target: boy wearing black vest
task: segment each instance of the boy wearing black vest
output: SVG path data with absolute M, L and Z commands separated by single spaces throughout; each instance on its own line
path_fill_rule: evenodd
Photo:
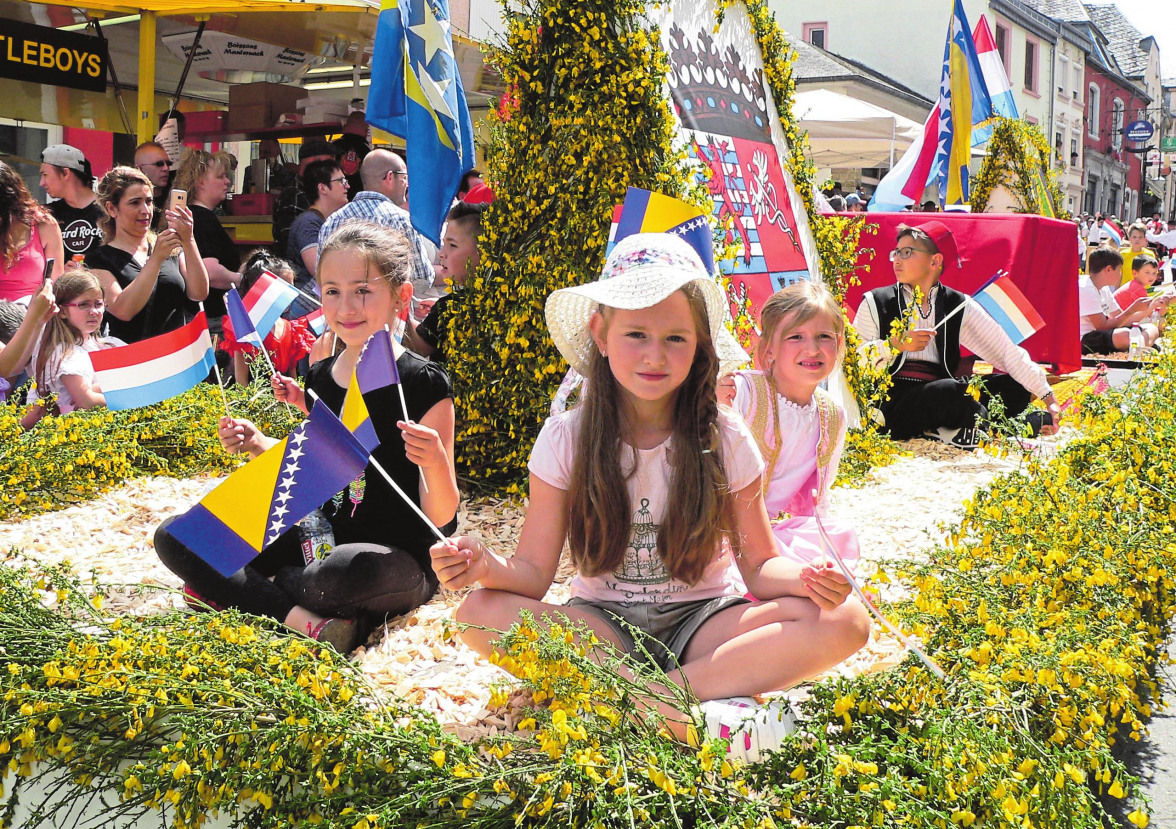
M 987 418 L 986 402 L 999 395 L 1010 418 L 1022 414 L 1035 394 L 1048 406 L 1048 413 L 1033 413 L 1029 418 L 1035 432 L 1052 433 L 1061 413 L 1042 368 L 1008 338 L 1001 327 L 969 296 L 940 283 L 941 277 L 955 273 L 962 265 L 952 233 L 941 221 L 928 221 L 916 226 L 899 225 L 895 249 L 890 255 L 898 283 L 866 293 L 853 321 L 866 349 L 871 345 L 878 361 L 887 361 L 894 380 L 888 399 L 880 405 L 888 433 L 899 440 L 920 436 L 935 437 L 952 446 L 971 450 L 979 444 L 978 428 Z M 961 346 L 1004 373 L 988 376 L 980 402 L 967 395 L 968 377 L 960 377 Z M 911 330 L 891 337 L 891 325 L 909 309 L 917 286 L 923 301 L 915 310 Z

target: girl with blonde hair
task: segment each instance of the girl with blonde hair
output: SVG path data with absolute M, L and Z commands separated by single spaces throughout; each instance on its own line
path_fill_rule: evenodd
M 860 554 L 855 530 L 835 524 L 826 513 L 827 496 L 836 476 L 844 445 L 847 422 L 844 409 L 819 385 L 835 371 L 844 352 L 844 318 L 835 297 L 819 282 L 802 281 L 781 289 L 765 302 L 761 316 L 761 333 L 756 354 L 758 370 L 736 372 L 734 404 L 748 425 L 767 464 L 763 480 L 764 499 L 782 555 L 803 565 L 825 561 L 826 555 L 819 535 L 818 516 L 839 556 L 846 562 L 856 561 Z
M 29 365 L 35 384 L 29 395 L 30 411 L 21 424 L 29 429 L 45 412 L 45 400 L 52 395 L 56 395 L 56 410 L 63 415 L 77 409 L 105 406 L 105 399 L 95 382 L 95 373 L 89 357 L 90 352 L 125 344 L 120 340 L 98 336 L 105 308 L 101 284 L 94 274 L 83 268 L 75 268 L 62 275 L 53 286 L 57 310 L 46 321 L 40 338 L 33 347 Z

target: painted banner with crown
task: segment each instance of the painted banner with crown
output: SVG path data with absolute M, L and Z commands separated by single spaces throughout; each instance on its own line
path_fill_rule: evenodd
M 667 84 L 683 143 L 714 200 L 713 215 L 720 227 L 727 226 L 726 242 L 736 244 L 736 260 L 723 262 L 722 271 L 730 277 L 732 314 L 744 305 L 750 317 L 758 321 L 762 304 L 775 290 L 802 279 L 819 279 L 819 259 L 804 206 L 782 161 L 788 149 L 774 101 L 764 81 L 762 55 L 744 4 L 727 4 L 722 24 L 715 32 L 717 6 L 714 0 L 678 2 L 649 11 L 651 20 L 658 25 L 670 65 Z

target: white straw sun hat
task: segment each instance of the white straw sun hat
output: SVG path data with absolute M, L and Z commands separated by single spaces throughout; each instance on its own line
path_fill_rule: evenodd
M 545 309 L 548 328 L 555 345 L 574 370 L 585 376 L 589 374 L 592 340 L 588 322 L 600 306 L 629 310 L 638 310 L 656 305 L 687 284 L 693 282 L 699 286 L 705 301 L 711 336 L 720 362 L 720 376 L 730 372 L 750 360 L 728 329 L 729 306 L 717 282 L 706 270 L 694 249 L 680 237 L 667 233 L 642 233 L 629 236 L 618 243 L 608 256 L 599 281 L 555 291 L 547 300 Z

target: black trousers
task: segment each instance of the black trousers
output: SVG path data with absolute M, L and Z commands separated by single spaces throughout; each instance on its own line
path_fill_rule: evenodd
M 402 549 L 367 543 L 348 543 L 335 548 L 327 558 L 305 565 L 296 526 L 282 535 L 241 570 L 226 578 L 168 531 L 172 517 L 156 528 L 155 549 L 162 563 L 204 598 L 216 604 L 283 621 L 296 604 L 320 615 L 355 619 L 368 631 L 388 616 L 401 615 L 431 599 L 439 584 L 435 574 Z
M 1000 397 L 1008 417 L 1015 417 L 1023 413 L 1030 403 L 1032 395 L 1008 374 L 994 374 L 986 378 L 984 391 L 979 402 L 966 393 L 968 381 L 952 378 L 930 381 L 920 381 L 895 378 L 887 400 L 880 407 L 885 419 L 886 430 L 895 440 L 905 440 L 941 427 L 960 428 L 984 424 L 988 416 L 987 405 L 993 397 Z

